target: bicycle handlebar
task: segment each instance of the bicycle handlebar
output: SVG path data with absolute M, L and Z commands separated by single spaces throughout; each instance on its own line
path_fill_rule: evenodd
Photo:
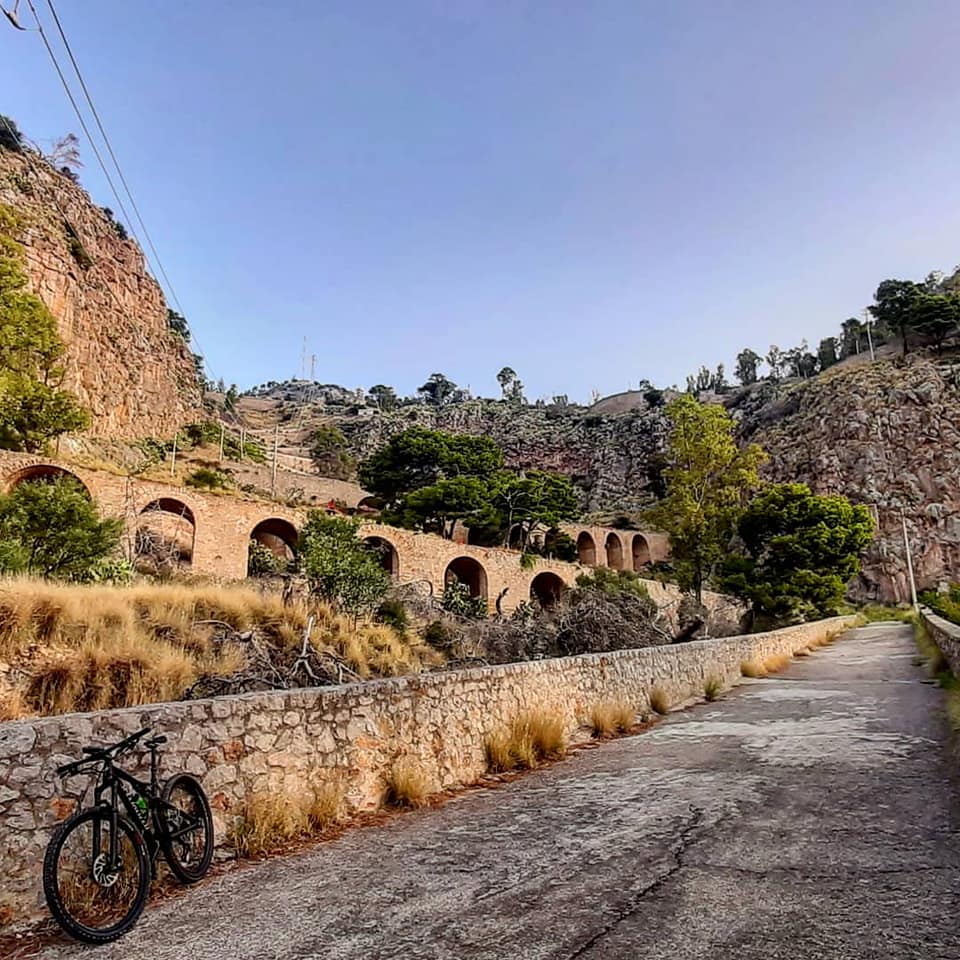
M 82 752 L 87 755 L 80 760 L 59 767 L 56 772 L 58 776 L 65 777 L 77 772 L 83 767 L 89 764 L 98 763 L 106 759 L 112 759 L 131 747 L 150 732 L 150 728 L 144 728 L 117 743 L 106 747 L 88 746 L 81 748 Z

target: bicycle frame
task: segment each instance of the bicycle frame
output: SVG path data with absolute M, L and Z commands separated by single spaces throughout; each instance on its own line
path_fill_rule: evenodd
M 118 798 L 132 822 L 147 844 L 151 857 L 155 856 L 159 849 L 158 830 L 151 829 L 149 816 L 145 822 L 142 813 L 133 800 L 140 796 L 147 801 L 148 814 L 153 814 L 156 827 L 156 799 L 158 787 L 158 767 L 156 751 L 151 751 L 151 777 L 149 782 L 141 780 L 115 765 L 113 758 L 107 758 L 94 791 L 94 805 L 105 807 L 110 813 L 110 848 L 108 852 L 108 870 L 115 869 L 119 860 L 117 823 L 119 812 Z M 94 862 L 101 855 L 99 831 L 95 831 L 93 839 L 93 850 Z M 124 789 L 123 783 L 133 788 L 133 797 Z M 109 801 L 103 798 L 109 793 Z

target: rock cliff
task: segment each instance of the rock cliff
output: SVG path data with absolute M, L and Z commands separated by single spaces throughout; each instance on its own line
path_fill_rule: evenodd
M 908 600 L 910 596 L 902 518 L 906 521 L 916 578 L 921 589 L 960 578 L 960 363 L 957 359 L 910 356 L 839 368 L 808 381 L 783 386 L 753 410 L 742 410 L 741 434 L 761 444 L 771 454 L 766 470 L 772 479 L 805 481 L 817 492 L 840 492 L 856 502 L 870 505 L 879 533 L 865 560 L 853 593 L 864 599 Z
M 24 245 L 30 285 L 57 318 L 60 333 L 67 346 L 65 387 L 73 391 L 92 416 L 91 437 L 117 439 L 172 435 L 178 424 L 198 419 L 201 399 L 193 357 L 186 343 L 168 329 L 166 304 L 158 284 L 147 272 L 143 254 L 134 241 L 121 238 L 114 223 L 73 180 L 34 155 L 0 148 L 0 203 L 13 207 L 23 222 L 20 242 Z

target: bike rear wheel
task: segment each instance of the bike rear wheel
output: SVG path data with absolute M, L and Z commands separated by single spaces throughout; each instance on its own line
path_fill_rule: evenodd
M 161 846 L 166 860 L 175 876 L 184 884 L 196 883 L 205 876 L 211 864 L 214 850 L 214 829 L 211 808 L 200 783 L 193 777 L 187 774 L 177 774 L 164 783 L 159 811 Z
M 76 814 L 59 826 L 49 842 L 44 859 L 43 886 L 46 900 L 52 914 L 63 929 L 76 939 L 93 944 L 107 943 L 120 937 L 133 927 L 143 910 L 150 890 L 151 866 L 143 835 L 126 817 L 118 816 L 116 822 L 116 862 L 110 863 L 111 840 L 113 833 L 110 811 L 105 808 L 92 808 Z

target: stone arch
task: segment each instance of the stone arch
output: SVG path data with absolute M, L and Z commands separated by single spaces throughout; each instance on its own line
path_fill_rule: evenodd
M 542 607 L 547 608 L 556 605 L 562 597 L 567 588 L 567 586 L 558 574 L 548 571 L 543 571 L 532 579 L 530 587 L 530 598 L 539 602 Z
M 588 566 L 595 566 L 597 562 L 597 553 L 596 544 L 591 534 L 586 531 L 582 531 L 577 538 L 576 542 L 578 557 L 580 563 Z
M 473 598 L 486 598 L 488 594 L 487 574 L 482 564 L 474 558 L 467 556 L 459 556 L 449 563 L 444 574 L 444 588 L 454 583 L 459 582 L 467 585 Z
M 381 536 L 370 536 L 363 539 L 364 545 L 377 555 L 384 569 L 394 578 L 399 578 L 400 568 L 399 554 L 397 548 L 392 542 Z
M 379 513 L 383 507 L 383 501 L 379 498 L 375 496 L 368 496 L 359 500 L 356 509 L 358 512 L 369 513 Z
M 50 483 L 63 478 L 69 478 L 76 483 L 89 499 L 93 499 L 89 490 L 80 478 L 70 471 L 55 464 L 40 463 L 22 467 L 7 478 L 5 486 L 6 492 L 10 492 L 23 483 L 32 483 L 37 482 Z
M 170 497 L 160 497 L 148 503 L 139 513 L 135 541 L 135 557 L 138 563 L 157 570 L 180 567 L 189 568 L 192 564 L 196 530 L 195 516 L 191 508 L 183 501 Z
M 299 535 L 297 529 L 290 521 L 276 517 L 270 517 L 258 522 L 251 531 L 249 539 L 257 542 L 271 551 L 276 557 L 284 560 L 291 561 L 295 558 L 298 544 Z
M 645 537 L 641 534 L 635 534 L 632 539 L 631 543 L 632 559 L 632 567 L 634 571 L 639 571 L 648 566 L 651 562 L 651 553 L 649 545 Z
M 609 568 L 616 570 L 620 570 L 624 569 L 622 542 L 618 534 L 612 532 L 607 535 L 605 545 L 606 563 Z

